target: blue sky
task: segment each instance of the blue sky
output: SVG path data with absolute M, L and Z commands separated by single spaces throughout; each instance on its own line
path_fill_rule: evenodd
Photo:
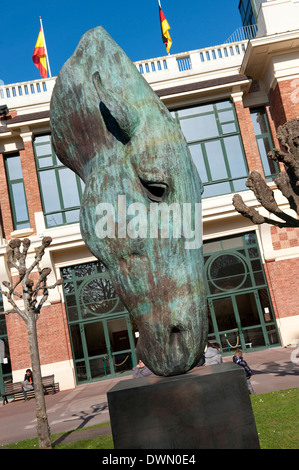
M 11 2 L 1 2 L 0 67 L 0 85 L 38 79 L 40 75 L 32 60 L 32 55 L 40 27 L 39 15 L 42 17 L 52 76 L 56 76 L 64 63 L 73 53 L 81 37 L 88 30 L 101 24 L 133 61 L 159 57 L 167 54 L 161 36 L 158 9 L 158 0 L 105 0 L 56 0 L 23 2 L 25 0 L 15 0 Z M 214 0 L 210 1 L 196 0 L 161 0 L 162 9 L 171 27 L 170 33 L 173 43 L 170 52 L 172 54 L 222 44 L 241 24 L 238 8 L 239 0 Z

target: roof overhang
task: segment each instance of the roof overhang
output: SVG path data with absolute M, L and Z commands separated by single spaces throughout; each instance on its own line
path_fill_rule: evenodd
M 249 41 L 240 69 L 240 73 L 251 77 L 255 80 L 263 80 L 269 73 L 269 67 L 273 67 L 273 59 L 277 56 L 285 55 L 284 61 L 287 61 L 286 56 L 299 52 L 299 30 L 287 32 L 253 39 Z M 299 61 L 298 64 L 298 69 L 297 73 L 299 73 Z

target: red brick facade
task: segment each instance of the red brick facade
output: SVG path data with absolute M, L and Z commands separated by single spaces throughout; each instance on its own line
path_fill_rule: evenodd
M 273 247 L 274 250 L 279 250 L 283 249 L 296 247 L 299 246 L 299 228 L 289 228 L 280 229 L 276 227 L 271 227 L 271 232 Z
M 269 101 L 270 105 L 271 115 L 275 124 L 276 128 L 281 125 L 290 120 L 295 118 L 299 118 L 299 78 L 294 78 L 296 79 L 281 81 L 276 84 L 275 88 L 270 90 L 269 95 Z
M 23 177 L 26 195 L 29 214 L 30 226 L 34 230 L 34 234 L 36 233 L 35 218 L 35 212 L 42 212 L 42 206 L 40 196 L 37 174 L 36 169 L 35 160 L 32 142 L 24 142 L 24 150 L 19 151 L 23 172 Z
M 298 288 L 299 268 L 298 257 L 290 258 L 278 260 L 266 263 L 265 268 L 274 309 L 276 317 L 280 319 L 299 315 L 297 294 Z M 294 79 L 278 82 L 274 88 L 269 91 L 269 101 L 270 105 L 267 110 L 275 147 L 279 147 L 279 143 L 276 136 L 275 129 L 289 120 L 299 117 L 299 79 Z M 299 246 L 299 228 L 290 228 L 280 229 L 271 225 L 271 235 L 273 250 L 279 256 L 280 250 L 294 249 Z M 281 163 L 280 168 L 284 169 Z
M 297 298 L 298 294 L 298 289 L 299 267 L 298 258 L 294 258 L 278 261 L 274 261 L 266 263 L 265 268 L 268 283 L 276 318 L 280 319 L 285 317 L 298 316 L 298 321 L 299 323 L 298 302 Z
M 256 140 L 253 126 L 249 108 L 244 108 L 242 101 L 236 101 L 235 106 L 240 130 L 249 171 L 257 171 L 262 175 L 264 174 L 259 152 L 258 146 Z
M 64 304 L 56 303 L 57 304 L 43 306 L 42 310 L 37 322 L 38 341 L 39 347 L 41 365 L 55 363 L 67 360 L 72 358 L 68 328 Z M 9 314 L 6 319 L 10 350 L 12 369 L 16 370 L 29 368 L 31 363 L 30 358 L 26 325 L 18 314 Z

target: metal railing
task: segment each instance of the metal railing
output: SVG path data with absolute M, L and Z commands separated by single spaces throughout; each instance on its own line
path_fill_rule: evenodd
M 243 41 L 245 40 L 249 40 L 255 38 L 258 30 L 257 25 L 253 24 L 255 25 L 250 25 L 238 28 L 234 32 L 225 42 L 225 44 L 235 42 Z
M 196 50 L 188 52 L 135 62 L 136 67 L 145 77 L 149 82 L 154 81 L 159 78 L 159 80 L 167 79 L 167 75 L 171 74 L 173 75 L 178 74 L 178 75 L 191 70 L 199 73 L 205 69 L 205 72 L 223 67 L 227 67 L 240 66 L 248 43 L 248 39 L 243 38 L 234 42 L 230 41 L 220 45 Z M 248 28 L 248 36 L 250 30 Z M 232 34 L 231 39 L 234 39 Z

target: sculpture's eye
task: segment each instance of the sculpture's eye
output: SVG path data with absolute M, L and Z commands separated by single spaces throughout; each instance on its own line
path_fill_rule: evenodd
M 150 182 L 143 181 L 140 177 L 140 181 L 149 199 L 154 202 L 161 202 L 165 198 L 166 192 L 168 186 L 164 183 L 158 182 L 160 183 Z

